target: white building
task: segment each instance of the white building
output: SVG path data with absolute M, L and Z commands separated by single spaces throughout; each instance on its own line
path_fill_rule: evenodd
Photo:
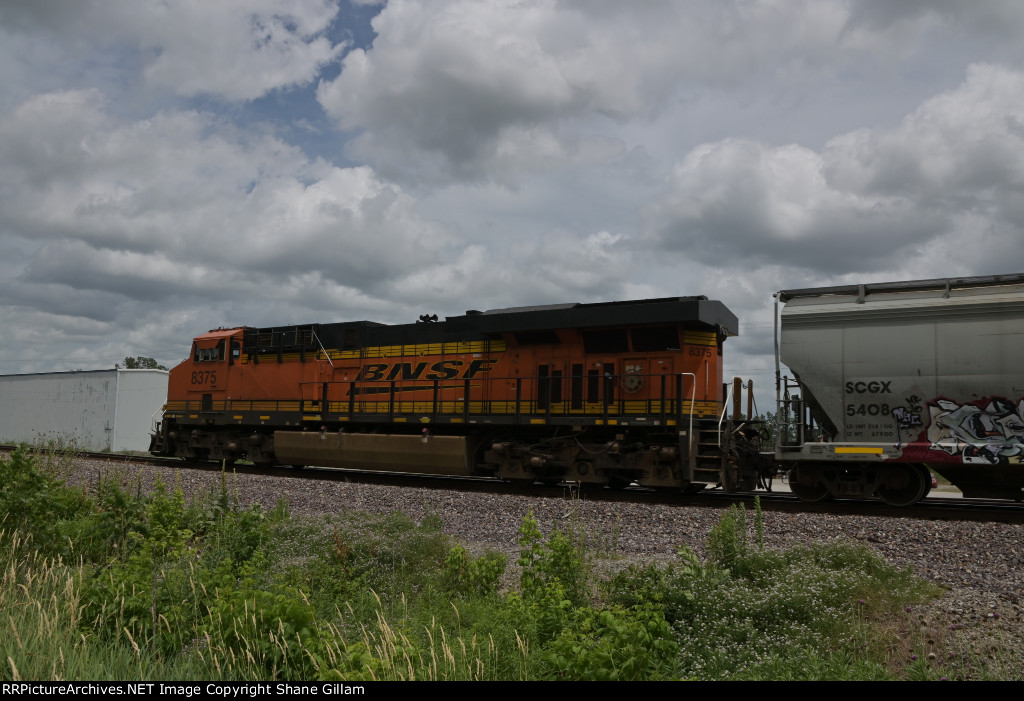
M 93 451 L 148 451 L 153 421 L 166 401 L 168 385 L 168 371 L 152 369 L 111 369 L 101 370 L 12 375 L 0 376 L 0 443 L 46 443 L 52 441 L 62 446 Z

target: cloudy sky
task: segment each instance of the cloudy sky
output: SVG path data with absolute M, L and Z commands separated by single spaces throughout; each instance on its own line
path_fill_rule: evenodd
M 149 355 L 170 366 L 185 356 L 191 337 L 210 328 L 369 319 L 397 323 L 427 312 L 446 316 L 478 308 L 700 294 L 723 300 L 741 319 L 741 336 L 728 342 L 728 373 L 752 376 L 763 390 L 772 383 L 771 294 L 781 288 L 1024 271 L 1024 3 L 1005 1 L 706 0 L 626 2 L 531 0 L 358 2 L 345 0 L 3 0 L 0 17 L 0 374 L 109 367 L 127 355 Z

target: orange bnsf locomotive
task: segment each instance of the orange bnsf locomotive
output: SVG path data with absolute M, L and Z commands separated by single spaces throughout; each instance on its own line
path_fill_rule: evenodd
M 698 489 L 717 483 L 729 490 L 753 489 L 759 480 L 759 431 L 726 415 L 726 392 L 722 379 L 722 342 L 737 331 L 737 318 L 721 303 L 702 296 L 591 304 L 569 304 L 470 312 L 440 321 L 428 316 L 413 324 L 387 325 L 366 321 L 266 328 L 218 329 L 195 338 L 190 357 L 170 372 L 168 403 L 151 445 L 153 454 L 232 462 L 244 458 L 258 465 L 306 465 L 450 475 L 486 475 L 513 482 L 575 482 L 620 487 L 634 482 L 654 488 Z

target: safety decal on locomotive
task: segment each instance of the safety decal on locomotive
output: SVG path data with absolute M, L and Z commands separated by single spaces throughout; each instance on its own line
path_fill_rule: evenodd
M 621 383 L 624 391 L 631 394 L 639 391 L 643 385 L 643 365 L 638 363 L 624 365 L 624 372 Z

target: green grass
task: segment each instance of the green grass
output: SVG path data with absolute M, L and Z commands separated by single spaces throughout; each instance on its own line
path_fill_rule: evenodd
M 444 534 L 440 517 L 431 514 L 418 524 L 401 514 L 378 516 L 348 513 L 318 520 L 292 518 L 283 502 L 270 512 L 240 508 L 229 492 L 227 475 L 213 493 L 187 504 L 180 490 L 158 485 L 152 494 L 103 481 L 89 494 L 62 486 L 53 467 L 21 450 L 0 463 L 0 625 L 12 633 L 0 637 L 0 679 L 449 680 L 868 679 L 1009 678 L 1015 674 L 994 662 L 949 655 L 941 636 L 923 634 L 915 606 L 942 592 L 907 572 L 890 567 L 868 548 L 844 542 L 775 552 L 763 547 L 760 514 L 731 509 L 709 536 L 703 562 L 684 546 L 673 565 L 633 567 L 599 583 L 591 566 L 609 544 L 589 537 L 570 519 L 570 532 L 542 533 L 530 513 L 523 516 L 517 562 L 518 587 L 501 590 L 508 561 L 497 553 L 473 553 Z

